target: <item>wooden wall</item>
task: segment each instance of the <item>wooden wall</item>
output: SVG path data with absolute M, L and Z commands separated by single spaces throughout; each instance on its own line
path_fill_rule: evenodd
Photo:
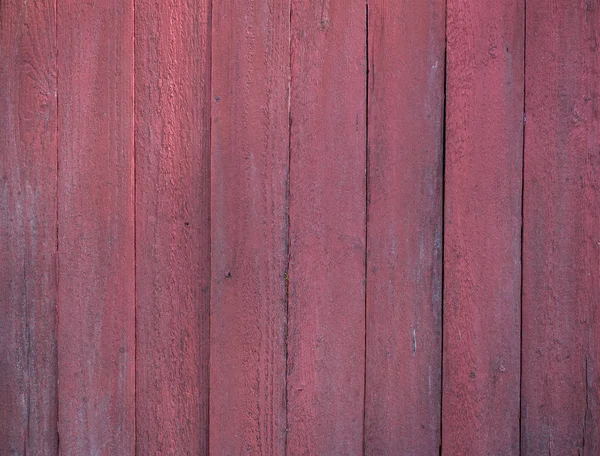
M 27 0 L 0 0 L 0 455 L 487 455 L 600 455 L 600 2 L 596 0 L 422 0 Z

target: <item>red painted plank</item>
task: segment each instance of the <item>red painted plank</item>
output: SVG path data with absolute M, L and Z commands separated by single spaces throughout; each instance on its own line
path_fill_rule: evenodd
M 57 177 L 56 146 L 56 71 L 55 14 L 54 1 L 26 2 L 7 0 L 0 2 L 0 148 L 0 295 L 0 454 L 57 455 L 56 332 L 56 181 Z
M 136 452 L 141 455 L 160 454 L 206 454 L 208 450 L 208 330 L 210 251 L 209 205 L 210 127 L 210 67 L 208 31 L 209 3 L 180 0 L 167 3 L 137 0 L 135 6 L 135 100 L 136 230 Z
M 571 2 L 564 0 L 551 3 L 533 0 L 527 2 L 526 106 L 523 279 L 523 330 L 522 455 L 595 455 L 600 454 L 600 432 L 597 424 L 600 411 L 600 324 L 598 307 L 600 294 L 600 128 L 598 97 L 600 64 L 598 45 L 600 38 L 600 5 L 597 1 Z
M 366 10 L 364 1 L 318 0 L 294 0 L 292 4 L 291 81 L 290 219 L 289 324 L 288 360 L 288 453 L 293 454 L 361 454 L 363 449 L 365 311 L 366 127 Z
M 444 264 L 444 324 L 442 438 L 443 453 L 449 455 L 519 454 L 520 342 L 520 282 L 523 100 L 524 0 L 498 0 L 490 2 L 467 2 L 463 0 L 447 0 L 447 96 Z
M 365 416 L 365 449 L 367 454 L 438 454 L 440 442 L 441 372 L 442 212 L 445 4 L 444 0 L 426 2 L 374 0 L 369 2 L 369 91 L 368 146 L 369 174 L 367 300 L 367 350 Z
M 65 455 L 100 454 L 132 455 L 134 448 L 135 347 L 134 342 L 134 206 L 133 181 L 133 1 L 82 2 L 75 0 L 59 0 L 57 13 L 58 79 L 59 182 L 58 201 L 59 270 L 58 309 L 59 428 L 61 453 Z
M 213 3 L 212 51 L 211 216 L 210 419 L 210 452 L 216 454 L 284 454 L 285 436 L 285 357 L 287 222 L 289 51 L 289 1 L 265 0 L 225 0 Z

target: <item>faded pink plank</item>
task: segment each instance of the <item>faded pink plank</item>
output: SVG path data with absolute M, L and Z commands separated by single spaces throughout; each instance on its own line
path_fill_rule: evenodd
M 445 455 L 517 455 L 519 451 L 521 222 L 523 123 L 524 0 L 497 0 L 489 2 L 469 2 L 462 0 L 447 0 L 447 98 L 444 251 L 444 326 L 442 431 L 442 450 Z
M 289 1 L 265 0 L 213 1 L 212 50 L 211 219 L 210 394 L 210 454 L 261 454 L 283 455 L 285 450 L 285 357 L 287 222 L 289 55 Z
M 600 129 L 598 97 L 600 91 L 598 45 L 600 38 L 600 6 L 597 1 L 570 2 L 562 0 L 550 3 L 534 0 L 527 2 L 526 106 L 523 279 L 523 326 L 522 455 L 600 455 L 600 435 L 598 418 L 600 413 L 600 324 L 598 307 L 600 300 Z
M 288 377 L 288 454 L 363 454 L 363 441 L 365 335 L 366 147 L 366 10 L 364 1 L 341 1 L 292 0 L 291 66 L 290 239 Z
M 440 444 L 441 372 L 442 215 L 445 1 L 424 2 L 375 0 L 369 2 L 369 109 L 369 137 L 368 146 L 369 174 L 367 296 L 367 344 L 365 422 L 365 450 L 367 454 L 438 454 Z
M 210 129 L 210 78 L 209 3 L 180 0 L 167 3 L 137 0 L 135 6 L 135 94 L 136 204 L 136 452 L 140 455 L 163 454 L 206 454 L 208 450 L 208 331 L 210 252 L 209 203 Z
M 133 1 L 82 2 L 75 0 L 59 0 L 57 14 L 58 77 L 59 186 L 58 197 L 59 249 L 58 326 L 59 416 L 60 450 L 62 455 L 106 454 L 131 455 L 134 451 L 135 346 L 134 289 L 133 100 Z
M 56 75 L 55 4 L 49 1 L 28 2 L 5 0 L 0 3 L 0 254 L 2 260 L 0 270 L 0 454 L 56 455 L 58 451 L 57 412 L 56 306 L 56 184 L 57 177 L 56 141 Z

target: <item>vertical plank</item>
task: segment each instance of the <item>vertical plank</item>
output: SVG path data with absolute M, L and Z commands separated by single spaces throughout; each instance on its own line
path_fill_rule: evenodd
M 212 54 L 211 212 L 210 407 L 210 452 L 216 454 L 285 454 L 285 357 L 287 222 L 289 55 L 289 1 L 267 0 L 224 0 L 213 3 Z
M 442 213 L 444 73 L 445 60 L 445 0 L 425 2 L 375 0 L 369 2 L 368 19 L 369 66 L 368 107 L 368 181 L 367 345 L 365 416 L 365 449 L 367 454 L 438 454 L 440 443 L 441 377 Z
M 293 454 L 362 454 L 363 448 L 365 324 L 366 119 L 366 10 L 364 1 L 318 0 L 294 0 L 292 4 L 291 75 L 290 230 L 288 374 L 288 453 Z
M 59 262 L 60 276 L 58 291 L 59 403 L 59 426 L 61 455 L 94 454 L 132 454 L 134 450 L 135 347 L 134 342 L 134 206 L 133 181 L 133 1 L 82 2 L 75 0 L 59 0 L 57 13 L 58 79 L 59 182 L 58 211 Z
M 135 6 L 135 101 L 136 226 L 136 452 L 141 455 L 160 454 L 206 454 L 208 450 L 208 325 L 210 257 L 209 200 L 210 132 L 210 81 L 209 2 L 176 1 L 167 3 L 147 0 L 137 0 Z
M 56 148 L 56 54 L 54 1 L 27 2 L 5 0 L 0 3 L 0 254 L 2 259 L 0 270 L 0 454 L 18 454 L 57 455 L 57 448 L 56 283 L 56 187 L 57 171 Z
M 524 27 L 524 0 L 499 0 L 485 3 L 447 0 L 447 94 L 444 277 L 444 322 L 442 444 L 443 453 L 449 455 L 518 454 L 519 450 L 521 231 Z
M 600 435 L 598 424 L 600 409 L 600 350 L 598 305 L 600 301 L 600 129 L 598 94 L 600 90 L 598 45 L 600 38 L 600 3 L 595 0 L 576 2 L 562 0 L 549 3 L 533 0 L 527 2 L 526 106 L 523 279 L 523 330 L 522 455 L 565 454 L 600 455 Z

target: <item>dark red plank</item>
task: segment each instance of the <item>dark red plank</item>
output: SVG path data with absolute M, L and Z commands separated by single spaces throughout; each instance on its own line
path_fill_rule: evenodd
M 498 0 L 490 2 L 467 2 L 463 0 L 447 0 L 447 99 L 444 252 L 444 326 L 442 431 L 442 448 L 445 455 L 519 454 L 519 446 L 521 227 L 523 102 L 524 0 Z
M 102 454 L 129 455 L 134 452 L 135 330 L 133 147 L 133 1 L 82 2 L 75 0 L 59 0 L 57 13 L 58 77 L 59 102 L 58 107 L 59 161 L 58 222 L 60 280 L 58 289 L 59 407 L 60 452 L 65 455 Z
M 441 373 L 442 211 L 445 0 L 425 2 L 376 0 L 369 2 L 368 27 L 369 58 L 368 183 L 367 348 L 365 418 L 365 449 L 367 454 L 438 454 L 440 443 Z
M 267 0 L 225 0 L 213 3 L 212 49 L 211 216 L 210 422 L 210 454 L 284 454 L 285 438 L 285 354 L 287 226 L 289 55 L 289 1 Z
M 210 130 L 210 83 L 209 1 L 191 2 L 183 0 L 168 3 L 145 0 L 137 0 L 135 6 L 135 146 L 136 182 L 136 452 L 141 455 L 160 454 L 206 454 L 208 450 L 208 323 L 210 256 L 209 202 Z
M 365 330 L 366 108 L 366 10 L 364 1 L 342 1 L 293 0 L 292 5 L 291 66 L 290 239 L 288 376 L 288 454 L 361 454 L 363 449 Z
M 564 0 L 551 3 L 534 0 L 527 2 L 526 106 L 523 279 L 523 359 L 522 416 L 522 455 L 600 455 L 600 433 L 598 425 L 600 410 L 600 317 L 598 307 L 600 300 L 600 129 L 598 97 L 600 91 L 598 45 L 600 38 L 600 5 L 597 1 L 571 2 Z
M 0 255 L 0 411 L 0 454 L 56 455 L 58 451 L 57 416 L 56 302 L 56 182 L 57 178 L 56 141 L 56 73 L 55 4 L 49 1 L 29 2 L 6 0 L 0 3 Z

